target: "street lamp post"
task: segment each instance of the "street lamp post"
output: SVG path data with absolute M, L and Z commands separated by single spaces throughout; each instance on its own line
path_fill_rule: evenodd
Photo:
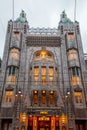
M 18 92 L 15 96 L 15 100 L 14 109 L 15 107 L 14 112 L 15 113 L 14 116 L 15 119 L 14 122 L 15 120 L 14 125 L 14 130 L 20 130 L 20 113 L 22 110 L 21 111 L 22 107 L 22 104 L 21 106 L 22 102 L 22 98 L 23 96 L 21 91 L 20 88 Z
M 74 111 L 72 99 L 72 95 L 69 89 L 67 91 L 66 97 L 65 95 L 66 101 L 66 109 L 68 117 L 68 129 L 71 130 L 75 130 L 75 116 L 74 118 L 75 114 L 74 116 Z

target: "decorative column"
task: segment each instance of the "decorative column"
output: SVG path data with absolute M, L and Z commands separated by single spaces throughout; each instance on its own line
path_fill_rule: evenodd
M 63 114 L 62 114 L 59 119 L 59 124 L 60 130 L 68 130 L 68 124 L 67 115 Z
M 35 115 L 33 118 L 33 130 L 38 130 L 37 127 L 37 117 Z
M 55 116 L 52 116 L 51 119 L 51 130 L 55 130 Z

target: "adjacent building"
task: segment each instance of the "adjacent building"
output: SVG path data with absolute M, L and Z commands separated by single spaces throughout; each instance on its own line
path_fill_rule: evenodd
M 66 15 L 65 11 L 62 12 L 59 23 L 58 28 L 30 28 L 26 16 L 25 11 L 24 13 L 23 9 L 20 15 L 15 21 L 10 20 L 8 23 L 4 52 L 2 61 L 2 65 L 1 69 L 2 73 L 0 82 L 2 83 L 1 87 L 2 97 L 1 95 L 0 118 L 0 124 L 1 130 L 87 130 L 87 102 L 86 100 L 87 88 L 85 72 L 86 72 L 84 57 L 80 31 L 79 24 L 77 21 L 73 22 Z

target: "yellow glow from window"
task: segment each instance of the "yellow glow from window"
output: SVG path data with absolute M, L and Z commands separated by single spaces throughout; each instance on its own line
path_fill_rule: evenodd
M 73 76 L 72 81 L 73 85 L 80 85 L 81 83 L 80 77 L 76 76 Z
M 15 84 L 15 76 L 13 75 L 9 76 L 7 78 L 7 84 Z
M 68 122 L 67 115 L 62 114 L 59 119 L 59 124 L 61 127 L 64 123 L 66 125 Z
M 38 91 L 36 90 L 34 91 L 33 92 L 33 98 L 34 104 L 37 104 L 38 102 Z
M 82 103 L 82 92 L 74 92 L 76 103 Z
M 42 104 L 46 104 L 46 91 L 44 89 L 42 92 Z
M 37 84 L 39 73 L 39 67 L 34 67 L 34 76 L 35 84 Z
M 35 59 L 35 61 L 40 60 L 44 60 L 53 61 L 53 54 L 52 56 L 51 52 L 45 50 L 41 50 L 41 51 L 36 52 L 35 57 L 34 61 Z
M 46 84 L 46 67 L 43 66 L 42 69 L 42 83 L 43 85 Z
M 53 83 L 53 76 L 54 70 L 53 72 L 53 67 L 49 67 L 49 75 L 50 85 L 54 84 Z
M 47 92 L 43 90 L 42 92 L 43 94 Z
M 46 51 L 41 51 L 41 58 L 44 58 L 42 59 L 46 58 Z
M 12 101 L 13 91 L 6 91 L 5 96 L 5 102 L 11 102 Z
M 51 90 L 50 93 L 50 104 L 53 104 L 54 102 L 54 91 Z

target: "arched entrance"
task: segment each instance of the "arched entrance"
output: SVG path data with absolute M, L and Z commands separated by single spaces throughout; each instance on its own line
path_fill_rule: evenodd
M 59 117 L 58 116 L 46 115 L 38 115 L 36 116 L 30 116 L 28 119 L 28 130 L 60 130 L 59 127 L 60 129 L 59 124 Z

